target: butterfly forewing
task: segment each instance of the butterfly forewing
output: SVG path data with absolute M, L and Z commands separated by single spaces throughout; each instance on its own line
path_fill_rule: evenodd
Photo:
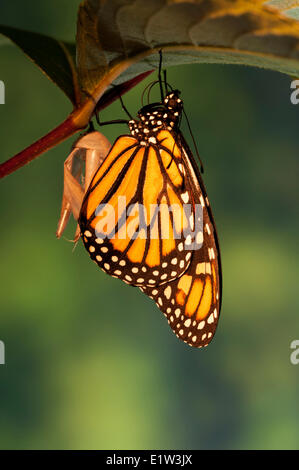
M 83 203 L 80 216 L 80 223 L 84 243 L 92 258 L 107 273 L 133 285 L 144 286 L 154 286 L 162 284 L 178 277 L 188 268 L 192 254 L 190 233 L 194 226 L 194 215 L 188 203 L 190 190 L 186 184 L 185 172 L 181 152 L 170 132 L 162 130 L 154 141 L 145 146 L 139 144 L 138 140 L 128 136 L 122 136 L 118 138 L 102 166 L 95 175 Z

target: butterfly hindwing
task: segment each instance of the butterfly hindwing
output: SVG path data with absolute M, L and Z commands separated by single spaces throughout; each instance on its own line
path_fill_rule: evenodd
M 189 344 L 198 347 L 206 346 L 211 340 L 215 332 L 220 314 L 221 294 L 221 268 L 219 248 L 215 225 L 204 186 L 189 149 L 181 135 L 180 139 L 186 178 L 189 182 L 190 194 L 194 207 L 200 207 L 203 218 L 200 231 L 196 232 L 197 237 L 203 241 L 201 247 L 195 244 L 190 263 L 183 275 L 173 281 L 153 288 L 145 287 L 141 288 L 144 293 L 153 298 L 159 308 L 165 315 L 171 328 L 178 337 Z

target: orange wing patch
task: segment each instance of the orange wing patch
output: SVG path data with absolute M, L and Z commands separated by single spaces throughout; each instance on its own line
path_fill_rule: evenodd
M 195 278 L 193 282 L 191 290 L 187 300 L 185 310 L 185 314 L 191 318 L 194 314 L 198 305 L 200 302 L 202 294 L 204 283 L 203 279 Z
M 132 150 L 132 146 L 133 147 L 137 145 L 136 139 L 130 136 L 123 136 L 118 138 L 111 149 L 109 153 L 102 164 L 99 169 L 96 173 L 91 183 L 91 190 L 98 182 L 103 176 L 111 166 L 117 162 L 124 152 L 128 152 L 128 150 Z M 119 168 L 121 167 L 119 164 Z
M 157 155 L 153 147 L 149 147 L 148 157 L 146 169 L 144 185 L 143 186 L 143 194 L 142 201 L 146 211 L 146 220 L 148 226 L 151 220 L 151 206 L 157 204 L 158 199 L 162 191 L 163 187 L 163 179 Z
M 104 199 L 106 195 L 107 195 L 113 184 L 127 163 L 129 159 L 132 155 L 132 151 L 130 150 L 123 153 L 118 159 L 114 159 L 109 168 L 109 171 L 102 173 L 102 167 L 100 167 L 99 173 L 103 174 L 100 176 L 96 173 L 91 187 L 89 191 L 89 196 L 87 200 L 87 215 L 86 213 L 88 219 L 93 216 L 94 213 L 99 205 Z M 103 166 L 106 161 L 105 159 Z M 109 154 L 107 158 L 111 155 Z
M 182 158 L 181 151 L 176 142 L 172 133 L 166 130 L 162 130 L 157 134 L 157 139 L 162 149 L 164 148 L 168 150 L 169 154 L 179 160 Z
M 174 158 L 174 157 L 164 150 L 160 150 L 160 154 L 162 161 L 164 167 L 169 177 L 169 178 L 176 187 L 178 187 L 182 186 L 183 182 L 183 178 L 180 172 L 177 164 Z
M 197 312 L 196 319 L 198 320 L 202 320 L 206 318 L 211 308 L 212 304 L 212 284 L 211 279 L 209 275 L 207 275 L 205 280 L 205 284 L 202 280 L 201 283 L 201 296 L 198 309 Z M 203 285 L 204 283 L 204 287 L 203 289 Z

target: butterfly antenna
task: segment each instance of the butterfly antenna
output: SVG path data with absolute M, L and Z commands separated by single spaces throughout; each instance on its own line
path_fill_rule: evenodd
M 167 82 L 167 72 L 165 68 L 163 72 L 164 79 L 164 83 L 166 91 L 166 94 L 168 94 L 168 86 L 169 86 Z
M 199 154 L 195 139 L 192 132 L 189 120 L 185 111 L 183 107 L 183 111 L 187 124 L 189 130 L 193 143 L 196 153 L 196 154 L 201 166 L 200 165 L 200 170 L 202 174 L 204 171 L 203 164 L 199 155 Z
M 141 106 L 144 107 L 144 97 L 145 93 L 148 88 L 149 85 L 147 85 L 144 89 L 141 96 Z
M 161 103 L 163 103 L 164 99 L 163 81 L 162 80 L 162 49 L 160 49 L 159 52 L 160 57 L 159 64 L 159 70 L 158 74 L 160 89 L 161 99 Z
M 151 82 L 144 88 L 141 99 L 142 105 L 143 108 L 144 104 L 144 96 L 147 91 L 150 87 L 150 90 L 154 85 L 158 83 L 158 81 L 156 80 L 152 82 Z M 148 101 L 149 100 L 149 96 L 147 96 Z
M 158 83 L 160 82 L 158 81 L 154 81 L 156 82 L 153 82 L 150 86 L 148 90 L 147 99 L 148 105 L 150 102 L 150 94 L 153 87 Z

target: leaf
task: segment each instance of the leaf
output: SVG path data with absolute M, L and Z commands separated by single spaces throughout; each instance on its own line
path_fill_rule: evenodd
M 158 50 L 163 49 L 163 67 L 187 63 L 217 63 L 250 65 L 274 70 L 294 76 L 299 76 L 299 40 L 298 1 L 276 0 L 270 2 L 246 0 L 111 0 L 85 0 L 79 7 L 77 37 L 77 62 L 79 78 L 82 89 L 97 100 L 103 92 L 103 81 L 117 83 L 121 83 L 143 72 L 157 67 L 159 59 Z
M 266 2 L 257 0 L 84 0 L 79 9 L 77 32 L 77 72 L 75 67 L 74 46 L 37 34 L 0 26 L 0 31 L 16 43 L 66 93 L 76 105 L 72 113 L 62 124 L 17 155 L 0 165 L 0 178 L 10 173 L 68 137 L 87 126 L 95 111 L 103 108 L 136 84 L 159 64 L 159 50 L 163 49 L 163 66 L 191 63 L 212 63 L 241 64 L 266 68 L 299 77 L 299 24 L 298 19 L 299 0 L 274 0 Z
M 268 6 L 270 6 L 274 8 L 277 8 L 279 11 L 292 18 L 299 19 L 299 4 L 298 0 L 272 0 L 267 2 L 266 2 Z
M 74 105 L 78 105 L 80 101 L 80 94 L 77 73 L 75 63 L 75 57 L 76 53 L 74 44 L 57 40 L 51 37 L 40 34 L 22 30 L 6 26 L 0 25 L 0 33 L 8 38 L 23 50 L 23 51 L 47 76 L 51 80 L 64 92 Z

